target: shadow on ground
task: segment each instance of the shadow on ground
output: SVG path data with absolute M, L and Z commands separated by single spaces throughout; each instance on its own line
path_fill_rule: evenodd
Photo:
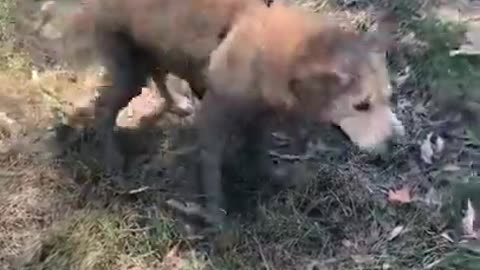
M 50 145 L 52 151 L 59 154 L 57 159 L 63 171 L 73 179 L 81 188 L 88 203 L 96 200 L 94 195 L 98 189 L 103 189 L 108 186 L 111 193 L 108 197 L 113 200 L 138 200 L 144 202 L 162 204 L 171 197 L 183 201 L 198 201 L 201 196 L 198 192 L 197 176 L 199 156 L 195 143 L 195 131 L 190 123 L 182 124 L 177 119 L 176 124 L 166 124 L 153 127 L 133 129 L 123 128 L 118 129 L 117 134 L 122 150 L 126 156 L 125 178 L 120 183 L 105 176 L 98 160 L 98 146 L 94 141 L 94 130 L 76 130 L 64 125 L 58 125 L 55 130 L 56 134 Z M 306 184 L 298 179 L 304 179 L 306 171 L 301 164 L 302 159 L 312 158 L 312 153 L 306 153 L 315 149 L 308 144 L 313 135 L 307 136 L 305 125 L 298 124 L 294 127 L 283 122 L 271 120 L 263 128 L 267 138 L 261 149 L 250 149 L 244 142 L 244 138 L 234 135 L 229 141 L 225 154 L 225 161 L 222 166 L 223 184 L 226 193 L 228 212 L 232 215 L 240 214 L 243 220 L 254 217 L 252 209 L 256 209 L 261 202 L 265 202 L 284 188 Z M 330 127 L 320 127 L 329 130 L 338 145 L 348 143 L 338 130 Z M 283 131 L 278 135 L 278 128 L 295 131 L 293 138 Z M 302 125 L 303 134 L 296 129 Z M 263 165 L 255 167 L 257 162 Z

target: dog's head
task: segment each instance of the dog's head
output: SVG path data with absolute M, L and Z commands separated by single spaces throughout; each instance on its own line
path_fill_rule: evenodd
M 354 143 L 362 149 L 374 149 L 384 145 L 397 133 L 402 133 L 401 125 L 392 111 L 390 101 L 392 90 L 386 60 L 386 51 L 392 43 L 391 33 L 392 29 L 391 17 L 384 15 L 379 21 L 378 29 L 374 32 L 359 33 L 352 31 L 343 30 L 336 26 L 322 26 L 311 32 L 299 48 L 292 67 L 289 88 L 295 98 L 298 109 L 306 115 L 322 122 L 330 122 L 339 126 Z

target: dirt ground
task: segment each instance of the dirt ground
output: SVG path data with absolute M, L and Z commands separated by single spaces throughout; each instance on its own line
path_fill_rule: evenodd
M 453 27 L 440 24 L 437 19 L 459 22 L 454 16 L 475 20 L 476 1 L 413 1 L 347 0 L 327 1 L 291 1 L 319 12 L 334 12 L 347 24 L 368 29 L 373 9 L 393 7 L 403 20 L 397 37 L 398 47 L 388 55 L 392 80 L 396 112 L 408 132 L 391 153 L 381 156 L 359 152 L 334 129 L 302 123 L 293 126 L 274 121 L 268 129 L 271 140 L 260 153 L 271 165 L 272 179 L 261 179 L 249 174 L 247 154 L 230 156 L 224 170 L 230 214 L 238 226 L 235 234 L 226 239 L 193 237 L 189 232 L 188 219 L 168 207 L 168 200 L 188 201 L 193 199 L 190 161 L 195 159 L 189 138 L 189 120 L 167 115 L 153 128 L 146 130 L 131 128 L 120 131 L 129 158 L 129 182 L 120 184 L 103 177 L 95 162 L 95 147 L 88 134 L 63 147 L 73 130 L 63 126 L 74 104 L 82 103 L 82 98 L 95 93 L 95 77 L 92 71 L 76 74 L 62 65 L 62 50 L 57 40 L 62 18 L 38 37 L 27 34 L 41 4 L 34 1 L 24 3 L 17 13 L 16 48 L 7 47 L 1 50 L 0 85 L 0 269 L 320 269 L 480 269 L 480 223 L 476 217 L 480 206 L 478 175 L 480 168 L 480 144 L 459 113 L 464 110 L 445 110 L 444 101 L 457 97 L 473 102 L 480 101 L 477 86 L 480 63 L 475 57 L 475 41 L 465 48 L 464 38 Z M 60 1 L 64 15 L 74 9 L 75 1 Z M 449 52 L 459 48 L 467 50 L 474 56 L 450 56 Z M 131 105 L 132 114 L 139 113 L 135 105 Z M 475 40 L 474 30 L 468 32 Z

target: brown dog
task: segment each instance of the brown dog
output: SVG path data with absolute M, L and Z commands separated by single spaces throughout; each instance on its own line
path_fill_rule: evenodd
M 207 80 L 210 89 L 202 102 L 198 120 L 200 136 L 202 171 L 201 179 L 207 196 L 207 208 L 221 220 L 221 208 L 224 202 L 220 181 L 221 177 L 219 168 L 223 149 L 229 130 L 235 128 L 241 123 L 246 123 L 250 138 L 260 137 L 250 133 L 259 130 L 258 119 L 266 112 L 285 112 L 312 119 L 318 122 L 330 122 L 338 125 L 343 129 L 353 142 L 363 149 L 372 149 L 385 144 L 401 127 L 397 128 L 398 121 L 391 110 L 389 102 L 391 91 L 385 57 L 385 51 L 389 43 L 382 32 L 387 29 L 388 24 L 379 25 L 379 32 L 359 34 L 341 29 L 326 17 L 317 16 L 297 8 L 285 6 L 279 3 L 274 5 L 269 9 L 256 5 L 249 7 L 238 18 L 226 38 L 211 55 L 207 71 Z
M 104 148 L 106 164 L 110 171 L 117 171 L 123 163 L 122 156 L 116 149 L 113 134 L 113 128 L 118 111 L 126 105 L 134 96 L 138 95 L 148 76 L 152 76 L 159 90 L 168 103 L 169 94 L 165 85 L 165 77 L 169 72 L 188 81 L 192 90 L 197 97 L 203 97 L 206 89 L 203 74 L 199 71 L 204 68 L 208 61 L 209 54 L 217 47 L 228 32 L 229 27 L 233 24 L 236 17 L 245 8 L 253 4 L 266 7 L 263 1 L 254 0 L 240 1 L 236 0 L 216 1 L 182 2 L 144 0 L 136 1 L 90 0 L 86 10 L 93 24 L 94 36 L 103 63 L 112 75 L 113 79 L 113 90 L 102 91 L 96 107 L 97 130 L 102 132 L 99 137 Z M 171 30 L 163 31 L 164 26 Z
M 387 44 L 380 33 L 360 34 L 342 29 L 325 17 L 315 15 L 303 10 L 278 3 L 269 8 L 258 0 L 135 0 L 93 0 L 91 8 L 97 46 L 113 79 L 113 90 L 103 92 L 97 104 L 96 120 L 105 151 L 105 159 L 110 169 L 117 169 L 122 165 L 121 155 L 117 152 L 113 135 L 113 128 L 117 113 L 139 92 L 147 77 L 152 75 L 160 91 L 165 91 L 165 77 L 169 72 L 186 80 L 198 96 L 204 96 L 196 123 L 199 129 L 201 156 L 201 183 L 207 196 L 207 207 L 220 222 L 222 215 L 218 208 L 223 207 L 220 168 L 225 141 L 232 129 L 239 127 L 250 132 L 259 130 L 257 118 L 270 113 L 289 113 L 321 122 L 330 122 L 339 125 L 360 148 L 374 148 L 387 142 L 395 131 L 395 119 L 389 104 L 391 92 L 384 54 Z M 254 132 L 248 135 L 255 141 L 258 135 Z
M 97 0 L 82 0 L 79 7 L 76 11 L 65 18 L 66 27 L 62 38 L 65 58 L 70 60 L 71 64 L 75 64 L 81 66 L 89 65 L 96 56 L 91 43 L 94 32 L 94 24 L 92 8 Z M 43 26 L 52 21 L 54 17 L 59 16 L 57 2 L 52 0 L 43 3 L 41 7 L 39 21 L 34 31 L 38 32 Z M 190 110 L 184 108 L 175 101 L 174 93 L 170 93 L 168 87 L 166 91 L 161 90 L 166 102 L 165 110 L 171 112 L 180 116 L 184 116 L 190 114 Z M 273 3 L 273 0 L 259 0 L 269 6 Z M 203 97 L 203 93 L 193 92 L 196 98 L 200 99 Z M 109 72 L 101 66 L 102 70 L 108 78 Z

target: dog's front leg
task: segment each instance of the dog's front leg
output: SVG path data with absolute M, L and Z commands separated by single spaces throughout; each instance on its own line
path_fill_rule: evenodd
M 199 138 L 199 148 L 200 152 L 199 161 L 199 187 L 205 196 L 205 205 L 208 211 L 212 216 L 212 222 L 220 226 L 224 225 L 226 210 L 225 211 L 226 204 L 223 193 L 221 167 L 223 160 L 223 153 L 229 136 L 235 126 L 235 122 L 236 118 L 234 114 L 235 109 L 229 105 L 231 102 L 213 92 L 208 92 L 203 101 L 196 121 Z

